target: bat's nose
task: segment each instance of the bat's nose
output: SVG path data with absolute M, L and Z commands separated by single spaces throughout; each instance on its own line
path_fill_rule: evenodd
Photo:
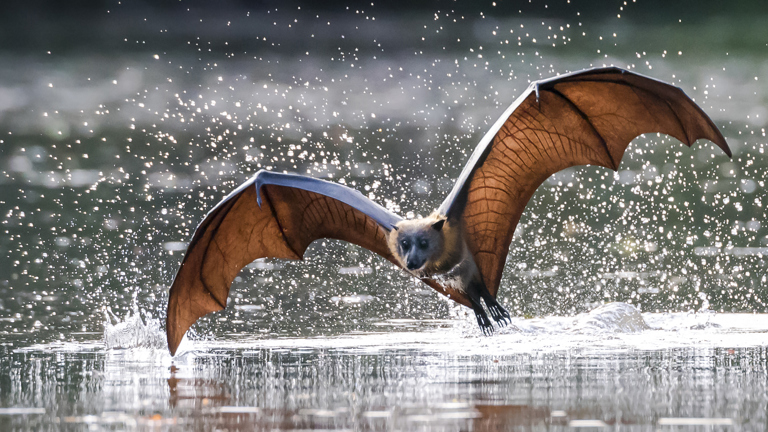
M 415 270 L 421 267 L 424 263 L 425 262 L 420 262 L 417 260 L 410 260 L 410 258 L 407 262 L 407 269 L 410 270 Z

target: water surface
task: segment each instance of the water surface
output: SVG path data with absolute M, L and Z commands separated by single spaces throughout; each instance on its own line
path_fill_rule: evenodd
M 106 342 L 69 342 L 40 345 L 5 351 L 0 366 L 4 379 L 4 410 L 0 419 L 5 428 L 32 426 L 42 429 L 163 429 L 171 430 L 227 428 L 252 429 L 456 430 L 460 429 L 491 430 L 521 428 L 525 430 L 568 430 L 587 426 L 626 430 L 653 430 L 658 427 L 695 426 L 727 430 L 759 430 L 766 422 L 768 363 L 768 315 L 712 314 L 641 314 L 629 304 L 613 303 L 571 318 L 517 319 L 493 337 L 483 337 L 470 320 L 380 322 L 385 331 L 312 338 L 279 338 L 184 342 L 177 357 L 171 358 L 164 347 L 145 342 L 163 336 L 155 327 L 130 319 L 107 327 Z

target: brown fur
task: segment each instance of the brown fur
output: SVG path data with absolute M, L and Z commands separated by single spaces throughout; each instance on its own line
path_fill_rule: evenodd
M 433 278 L 444 279 L 443 282 L 461 291 L 465 291 L 472 279 L 478 276 L 477 267 L 462 235 L 463 231 L 459 222 L 447 220 L 441 215 L 434 213 L 428 217 L 402 221 L 390 233 L 388 237 L 388 245 L 392 254 L 401 266 L 414 275 L 421 278 Z M 430 249 L 427 261 L 420 269 L 409 271 L 405 260 L 398 245 L 402 238 L 415 236 L 428 239 L 430 243 Z M 440 230 L 435 230 L 432 225 L 441 220 L 446 220 Z

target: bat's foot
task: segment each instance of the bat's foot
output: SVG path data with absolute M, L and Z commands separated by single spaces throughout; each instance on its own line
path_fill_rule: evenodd
M 493 334 L 494 330 L 493 325 L 490 320 L 488 316 L 483 308 L 478 302 L 472 301 L 472 307 L 477 319 L 478 324 L 484 335 L 489 336 Z
M 499 304 L 496 300 L 491 297 L 489 298 L 485 298 L 484 300 L 489 310 L 494 321 L 495 321 L 502 327 L 512 322 L 509 314 L 504 307 Z

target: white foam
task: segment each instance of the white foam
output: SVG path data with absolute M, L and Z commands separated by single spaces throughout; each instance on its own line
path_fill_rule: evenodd
M 129 312 L 124 319 L 120 320 L 108 309 L 105 310 L 106 321 L 104 327 L 104 333 L 103 340 L 107 350 L 140 348 L 161 349 L 166 349 L 166 340 L 165 333 L 162 329 L 159 320 L 149 317 L 144 323 L 136 306 L 132 312 Z
M 626 303 L 614 302 L 599 307 L 588 313 L 577 316 L 574 321 L 574 325 L 571 331 L 578 333 L 598 333 L 602 332 L 613 333 L 636 333 L 650 329 L 637 308 Z
M 654 350 L 682 348 L 712 349 L 717 348 L 744 348 L 768 345 L 768 314 L 727 314 L 708 311 L 696 313 L 642 313 L 632 305 L 621 303 L 611 303 L 599 307 L 588 313 L 570 317 L 553 316 L 529 319 L 513 317 L 510 325 L 497 330 L 492 337 L 483 336 L 470 314 L 463 314 L 464 318 L 448 320 L 402 320 L 392 319 L 373 323 L 376 329 L 386 328 L 386 331 L 357 332 L 336 336 L 297 338 L 274 337 L 265 339 L 262 334 L 240 335 L 235 339 L 228 334 L 205 340 L 191 340 L 185 336 L 174 359 L 177 363 L 214 349 L 227 349 L 253 351 L 262 349 L 279 350 L 303 350 L 328 349 L 373 354 L 394 349 L 453 353 L 460 352 L 466 355 L 495 355 L 563 351 L 577 351 L 583 354 L 619 351 L 627 349 Z M 29 347 L 19 350 L 91 351 L 105 348 L 113 354 L 124 356 L 138 349 L 151 349 L 154 357 L 170 359 L 165 342 L 165 333 L 157 319 L 142 320 L 135 309 L 123 319 L 110 316 L 105 324 L 103 344 L 57 342 Z
M 189 341 L 185 349 L 195 353 L 218 348 L 233 349 L 332 349 L 368 353 L 374 353 L 394 349 L 406 349 L 437 352 L 460 352 L 466 355 L 484 355 L 490 353 L 497 355 L 576 350 L 582 353 L 595 353 L 629 349 L 653 350 L 685 347 L 706 348 L 730 348 L 763 346 L 768 345 L 768 314 L 719 314 L 710 312 L 665 314 L 643 313 L 633 306 L 625 303 L 611 303 L 599 307 L 590 312 L 572 317 L 554 316 L 530 319 L 513 318 L 510 325 L 500 329 L 491 337 L 483 336 L 474 323 L 473 318 L 440 321 L 439 326 L 415 326 L 413 321 L 407 320 L 401 325 L 396 319 L 380 323 L 388 328 L 387 332 L 360 333 L 318 338 L 286 338 L 229 340 L 223 337 L 207 341 Z

